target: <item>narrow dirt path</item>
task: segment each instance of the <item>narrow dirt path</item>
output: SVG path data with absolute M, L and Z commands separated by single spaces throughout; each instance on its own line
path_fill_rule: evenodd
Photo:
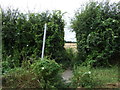
M 68 69 L 64 71 L 62 75 L 63 80 L 65 80 L 65 83 L 70 83 L 70 81 L 71 83 L 70 78 L 72 78 L 73 75 L 72 70 Z

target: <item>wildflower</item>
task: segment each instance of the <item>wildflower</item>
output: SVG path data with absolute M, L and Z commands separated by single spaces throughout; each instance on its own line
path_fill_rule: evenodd
M 88 73 L 89 74 L 91 74 L 90 70 Z
M 89 72 L 86 72 L 82 75 L 91 74 L 90 70 Z
M 114 38 L 118 38 L 118 36 L 114 36 Z
M 41 68 L 44 69 L 44 67 Z

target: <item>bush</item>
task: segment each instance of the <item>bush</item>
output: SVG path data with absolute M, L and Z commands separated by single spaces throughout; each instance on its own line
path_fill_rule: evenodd
M 89 66 L 78 66 L 74 68 L 73 76 L 72 81 L 72 86 L 76 87 L 75 88 L 79 87 L 90 88 L 95 88 L 99 86 L 99 88 L 102 84 L 103 83 L 99 80 L 100 79 L 96 77 L 95 72 L 94 74 Z
M 15 52 L 13 56 L 11 55 L 4 54 L 2 60 L 3 58 L 2 63 L 2 67 L 3 65 L 2 69 L 2 73 L 5 73 L 11 69 L 11 68 L 18 67 L 20 66 L 20 62 L 18 58 L 19 57 L 20 53 L 16 51 L 16 54 Z
M 2 49 L 3 57 L 3 61 L 8 62 L 11 64 L 10 67 L 14 67 L 14 65 L 18 67 L 21 66 L 22 61 L 25 60 L 29 60 L 32 55 L 33 57 L 33 54 L 36 58 L 41 57 L 42 44 L 44 28 L 44 24 L 47 23 L 46 43 L 45 50 L 45 55 L 51 57 L 49 58 L 54 59 L 58 62 L 59 62 L 62 60 L 66 59 L 62 53 L 63 52 L 65 51 L 64 47 L 64 21 L 62 17 L 63 15 L 61 11 L 54 11 L 50 13 L 49 11 L 44 12 L 40 13 L 29 13 L 25 14 L 21 12 L 17 9 L 8 9 L 6 10 L 2 10 L 2 38 L 3 44 L 2 42 L 3 50 Z M 10 57 L 11 61 L 7 61 L 7 58 Z
M 120 18 L 119 14 L 120 12 L 119 8 L 120 6 L 120 2 L 111 4 L 110 3 L 106 1 L 107 2 L 102 2 L 100 3 L 96 2 L 92 2 L 88 3 L 85 7 L 81 7 L 84 9 L 76 11 L 75 17 L 72 21 L 72 26 L 71 26 L 76 33 L 78 51 L 79 55 L 79 60 L 83 62 L 87 60 L 94 60 L 94 66 L 109 66 L 109 64 L 115 64 L 119 62 L 120 56 L 120 27 Z
M 57 64 L 54 60 L 44 59 L 38 59 L 40 60 L 36 60 L 32 65 L 29 64 L 25 67 L 15 68 L 11 70 L 10 70 L 6 73 L 2 76 L 4 76 L 3 79 L 3 87 L 10 88 L 41 88 L 45 89 L 50 88 L 63 88 L 64 86 L 63 81 L 62 83 L 62 79 L 60 75 L 60 69 L 61 71 L 60 65 Z
M 3 88 L 42 88 L 42 82 L 39 82 L 37 78 L 34 77 L 36 77 L 35 74 L 30 72 L 30 70 L 27 70 L 23 68 L 19 67 L 20 68 L 15 68 L 11 70 L 10 70 L 6 73 L 3 75 L 2 80 L 2 84 Z
M 42 78 L 44 81 L 46 85 L 44 86 L 48 88 L 50 83 L 50 86 L 54 86 L 53 87 L 55 86 L 53 85 L 57 83 L 53 80 L 57 79 L 58 74 L 60 70 L 60 66 L 54 61 L 52 60 L 42 59 L 38 61 L 37 61 L 31 65 L 31 67 L 33 71 L 31 72 L 33 72 L 37 75 L 35 76 L 38 76 L 38 78 Z

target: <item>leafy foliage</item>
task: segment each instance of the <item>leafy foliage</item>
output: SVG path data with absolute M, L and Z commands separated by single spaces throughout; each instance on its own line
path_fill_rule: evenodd
M 60 60 L 64 60 L 65 56 L 63 59 L 61 52 L 63 52 L 65 51 L 63 45 L 64 47 L 64 20 L 62 19 L 63 13 L 62 15 L 61 11 L 54 11 L 50 13 L 49 11 L 44 12 L 40 13 L 29 13 L 25 14 L 21 13 L 18 9 L 14 10 L 9 9 L 7 10 L 3 10 L 2 13 L 3 20 L 2 21 L 2 26 L 3 26 L 2 30 L 3 50 L 3 64 L 4 62 L 4 61 L 9 63 L 12 65 L 8 65 L 12 68 L 12 67 L 21 66 L 22 61 L 25 60 L 29 60 L 32 55 L 35 58 L 37 58 L 41 56 L 42 43 L 43 37 L 44 28 L 44 24 L 47 23 L 47 29 L 46 42 L 45 51 L 45 55 L 50 57 L 53 59 L 54 59 L 59 62 Z M 8 59 L 9 57 L 9 61 Z
M 115 86 L 112 88 L 118 88 L 117 84 L 116 86 L 115 83 L 119 83 L 119 78 L 118 80 L 119 75 L 118 72 L 119 74 L 118 69 L 120 67 L 116 66 L 110 67 L 105 67 L 107 68 L 104 67 L 100 68 L 102 67 L 91 68 L 90 63 L 91 62 L 87 62 L 86 61 L 87 65 L 83 64 L 83 65 L 76 66 L 74 67 L 73 76 L 71 82 L 72 80 L 71 85 L 73 87 L 87 88 L 91 89 L 89 88 L 93 89 L 96 88 L 94 89 L 100 88 L 102 89 L 103 87 L 103 89 L 107 87 L 107 84 L 112 84 Z M 111 86 L 110 86 L 111 88 L 113 87 Z
M 45 89 L 54 88 L 63 88 L 62 77 L 61 79 L 60 72 L 61 68 L 60 67 L 54 60 L 46 59 L 39 59 L 37 60 L 31 65 L 30 66 L 28 62 L 27 65 L 28 66 L 22 67 L 24 66 L 17 68 L 15 68 L 11 70 L 3 75 L 3 87 L 16 88 L 41 88 Z
M 72 85 L 76 87 L 81 87 L 90 88 L 94 88 L 102 85 L 102 83 L 98 77 L 97 78 L 95 73 L 93 73 L 93 72 L 89 66 L 84 66 L 80 65 L 82 66 L 78 66 L 74 68 L 74 72 L 73 73 L 74 75 L 72 79 Z
M 67 61 L 66 61 L 63 63 L 67 65 L 64 65 L 68 68 L 69 67 L 73 68 L 73 67 L 77 62 L 78 56 L 77 55 L 77 51 L 75 49 L 71 48 L 66 48 L 66 57 L 70 58 L 69 59 L 68 63 Z
M 80 11 L 78 10 L 75 15 L 75 17 L 72 21 L 72 26 L 71 26 L 76 33 L 77 42 L 79 55 L 80 61 L 85 62 L 83 61 L 90 60 L 94 61 L 93 67 L 94 66 L 104 66 L 115 63 L 114 64 L 118 62 L 120 58 L 120 21 L 120 2 L 111 4 L 107 1 L 105 2 L 100 2 L 102 3 L 95 2 L 91 2 L 86 5 L 84 9 Z
M 51 60 L 51 61 L 46 59 L 42 59 L 38 61 L 37 61 L 31 65 L 32 70 L 33 68 L 33 72 L 34 72 L 39 76 L 40 75 L 42 75 L 45 80 L 50 80 L 48 79 L 53 78 L 53 76 L 55 76 L 58 72 L 60 69 L 60 67 L 55 61 Z M 40 77 L 41 77 L 42 76 L 40 76 Z

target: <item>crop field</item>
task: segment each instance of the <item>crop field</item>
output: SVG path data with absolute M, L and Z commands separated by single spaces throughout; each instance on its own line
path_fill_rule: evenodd
M 75 53 L 77 50 L 77 43 L 65 43 L 64 46 L 65 49 L 69 49 L 70 48 L 74 49 Z

